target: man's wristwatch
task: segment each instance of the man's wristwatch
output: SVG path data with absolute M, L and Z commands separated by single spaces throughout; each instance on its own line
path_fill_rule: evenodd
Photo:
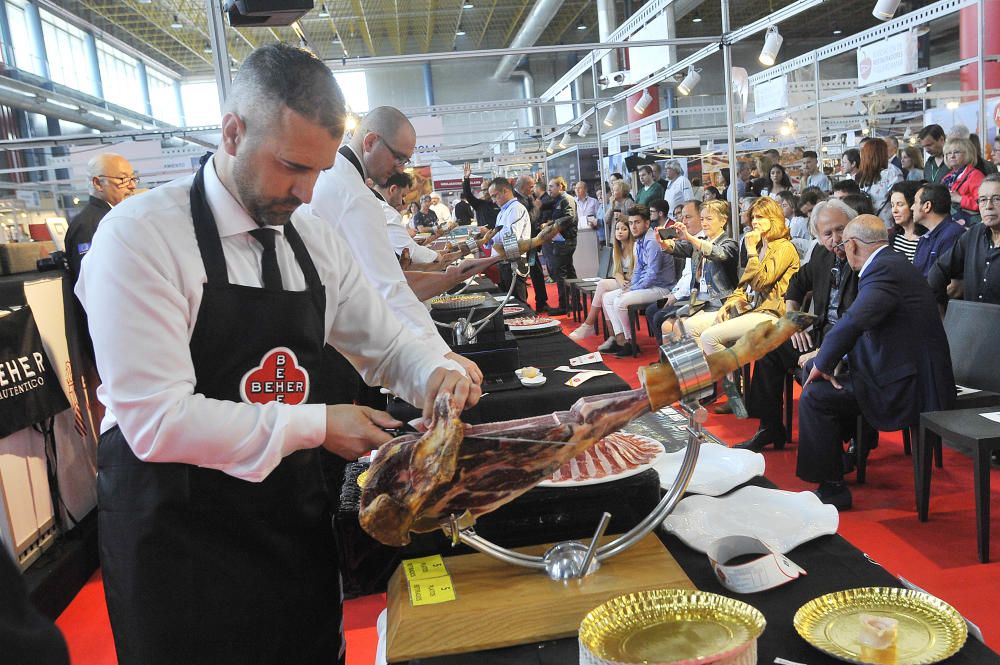
M 506 258 L 511 261 L 519 259 L 521 255 L 516 235 L 512 231 L 501 236 L 501 240 L 503 245 Z
M 475 239 L 470 237 L 466 240 L 465 244 L 468 252 L 472 253 L 478 250 L 478 243 Z

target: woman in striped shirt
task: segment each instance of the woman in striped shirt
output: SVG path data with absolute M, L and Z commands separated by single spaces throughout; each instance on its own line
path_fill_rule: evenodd
M 922 182 L 908 181 L 903 181 L 895 184 L 890 190 L 890 198 L 891 212 L 894 224 L 889 231 L 890 246 L 896 251 L 904 254 L 911 263 L 913 262 L 919 236 L 926 232 L 926 228 L 914 221 L 912 210 L 916 194 L 922 186 Z

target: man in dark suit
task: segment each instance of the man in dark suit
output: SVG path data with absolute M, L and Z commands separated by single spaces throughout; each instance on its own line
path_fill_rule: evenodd
M 816 493 L 822 501 L 843 510 L 852 507 L 851 493 L 843 482 L 842 444 L 851 434 L 859 413 L 878 431 L 894 431 L 917 424 L 920 412 L 947 409 L 955 403 L 954 383 L 948 343 L 932 292 L 920 272 L 901 254 L 890 250 L 884 223 L 875 215 L 862 215 L 854 219 L 844 231 L 842 244 L 850 267 L 859 273 L 858 297 L 825 338 L 803 388 L 799 408 L 800 440 L 796 473 L 803 480 L 819 483 Z M 848 372 L 836 373 L 846 354 Z
M 134 192 L 137 180 L 131 165 L 123 156 L 112 153 L 102 153 L 92 158 L 87 165 L 88 187 L 90 194 L 88 202 L 70 222 L 65 237 L 65 251 L 74 286 L 79 276 L 82 259 L 89 249 L 94 235 L 100 222 L 109 210 Z
M 736 446 L 758 452 L 770 444 L 782 449 L 788 437 L 781 419 L 782 394 L 786 375 L 790 370 L 802 367 L 816 355 L 825 337 L 850 306 L 857 294 L 857 274 L 849 268 L 845 251 L 841 241 L 845 228 L 858 214 L 837 198 L 817 204 L 815 214 L 816 231 L 820 244 L 814 248 L 810 259 L 791 279 L 785 296 L 786 310 L 799 311 L 804 306 L 807 294 L 812 293 L 813 310 L 819 318 L 810 330 L 798 333 L 780 347 L 769 353 L 754 364 L 747 402 L 749 416 L 760 420 L 759 428 L 752 438 Z

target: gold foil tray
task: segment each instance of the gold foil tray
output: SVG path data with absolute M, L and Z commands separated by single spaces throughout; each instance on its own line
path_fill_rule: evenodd
M 967 635 L 967 628 L 963 619 L 956 610 L 942 600 L 925 593 L 901 588 L 870 587 L 852 589 L 828 594 L 806 603 L 795 614 L 793 624 L 800 636 L 816 648 L 836 658 L 850 663 L 888 665 L 922 665 L 939 662 L 953 655 L 964 645 Z M 858 641 L 861 614 L 890 617 L 899 621 L 895 654 L 862 654 L 862 646 Z
M 756 609 L 740 601 L 711 593 L 678 589 L 657 589 L 615 597 L 592 610 L 581 623 L 579 636 L 581 645 L 600 660 L 618 663 L 669 663 L 726 661 L 752 647 L 765 626 L 764 616 Z

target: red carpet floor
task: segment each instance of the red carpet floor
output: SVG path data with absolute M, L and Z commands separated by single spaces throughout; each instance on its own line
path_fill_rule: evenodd
M 881 434 L 879 448 L 870 456 L 867 483 L 863 486 L 852 486 L 854 508 L 841 514 L 839 533 L 895 575 L 900 575 L 947 601 L 982 629 L 988 646 L 1000 649 L 1000 614 L 993 614 L 1000 587 L 1000 520 L 992 520 L 993 563 L 978 564 L 976 552 L 975 510 L 971 459 L 945 447 L 943 469 L 933 469 L 930 522 L 918 523 L 914 503 L 912 459 L 903 455 L 900 434 Z M 56 622 L 67 638 L 73 665 L 112 665 L 116 662 L 100 576 L 97 572 Z M 345 627 L 348 643 L 348 664 L 367 665 L 373 662 L 376 640 L 375 621 L 384 604 L 384 595 L 348 601 L 345 611 Z M 765 451 L 768 478 L 785 490 L 812 489 L 794 476 L 796 448 L 794 442 L 781 451 Z M 637 359 L 606 358 L 607 365 L 635 387 L 639 385 L 635 374 L 639 366 L 656 361 L 655 344 L 644 332 L 640 332 L 641 352 Z M 731 444 L 747 439 L 756 428 L 756 421 L 739 420 L 729 415 L 712 415 L 706 425 L 714 435 Z M 996 507 L 1000 484 L 1000 470 L 991 471 L 992 503 Z M 594 351 L 600 340 L 592 337 L 581 345 Z M 567 334 L 577 326 L 567 317 L 562 327 Z M 555 288 L 550 285 L 550 302 L 555 302 Z

